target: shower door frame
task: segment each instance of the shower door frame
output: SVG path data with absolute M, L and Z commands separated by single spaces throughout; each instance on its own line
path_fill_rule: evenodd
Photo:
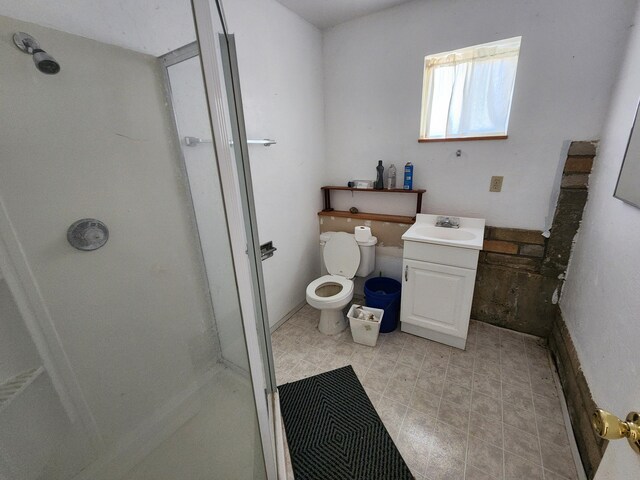
M 266 472 L 268 480 L 277 480 L 284 472 L 280 424 L 277 420 L 279 408 L 268 320 L 250 172 L 246 137 L 235 55 L 235 45 L 226 45 L 228 57 L 223 60 L 223 52 L 217 51 L 221 34 L 214 25 L 214 18 L 218 18 L 224 30 L 225 42 L 229 41 L 220 0 L 192 0 L 203 78 L 213 138 L 214 150 L 222 191 L 244 330 Z M 186 54 L 180 60 L 187 60 Z M 227 123 L 231 124 L 230 132 Z

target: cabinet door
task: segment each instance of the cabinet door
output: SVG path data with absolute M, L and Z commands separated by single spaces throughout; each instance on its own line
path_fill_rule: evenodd
M 436 338 L 441 334 L 466 339 L 468 327 L 476 270 L 405 259 L 403 263 L 403 280 L 401 321 L 436 333 Z

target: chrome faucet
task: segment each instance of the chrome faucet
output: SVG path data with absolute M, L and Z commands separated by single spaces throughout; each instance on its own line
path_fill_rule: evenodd
M 436 222 L 435 226 L 437 227 L 452 228 L 456 229 L 460 227 L 460 221 L 459 217 L 439 216 L 436 218 Z

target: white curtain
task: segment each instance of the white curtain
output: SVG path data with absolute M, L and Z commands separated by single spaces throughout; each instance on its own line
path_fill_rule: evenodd
M 506 135 L 517 66 L 520 43 L 520 37 L 427 57 L 425 61 L 425 79 L 423 95 L 423 114 L 421 132 L 421 137 L 429 139 L 483 136 L 495 136 Z

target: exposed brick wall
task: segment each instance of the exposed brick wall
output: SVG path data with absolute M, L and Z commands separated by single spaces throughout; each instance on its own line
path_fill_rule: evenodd
M 586 475 L 590 479 L 594 478 L 598 466 L 603 456 L 608 443 L 595 434 L 591 425 L 591 413 L 597 408 L 582 370 L 579 359 L 572 340 L 559 308 L 558 313 L 553 325 L 552 331 L 548 341 L 551 352 L 558 371 L 567 403 L 572 426 Z
M 480 253 L 472 309 L 472 318 L 515 330 L 545 337 L 549 334 L 551 323 L 543 320 L 554 314 L 553 293 L 557 283 L 546 278 L 540 273 L 545 252 L 546 240 L 541 231 L 504 228 L 488 226 L 485 230 L 485 238 L 483 249 Z
M 548 242 L 541 272 L 545 277 L 558 279 L 558 296 L 562 288 L 573 245 L 573 241 L 581 223 L 584 209 L 588 196 L 588 182 L 596 151 L 594 143 L 589 142 L 573 142 L 570 147 L 564 169 L 560 192 L 553 223 L 551 236 Z M 590 416 L 596 407 L 587 382 L 581 368 L 579 359 L 569 332 L 563 319 L 561 309 L 557 308 L 548 343 L 557 368 L 567 403 L 573 429 L 584 468 L 588 478 L 593 480 L 608 443 L 596 436 L 591 426 Z
M 500 326 L 546 338 L 550 335 L 557 308 L 555 304 L 560 293 L 574 238 L 581 222 L 583 209 L 587 199 L 588 180 L 595 154 L 595 144 L 591 142 L 571 142 L 562 176 L 560 192 L 550 238 L 543 237 L 541 231 L 491 227 L 486 228 L 483 249 L 480 254 L 472 310 L 473 318 Z
M 494 265 L 499 265 L 534 272 L 540 272 L 542 261 L 545 251 L 545 240 L 541 231 L 514 229 L 494 227 L 486 227 L 485 232 L 485 238 L 479 261 Z
M 588 176 L 591 170 L 596 152 L 593 142 L 573 142 L 569 148 L 568 157 L 564 168 L 560 192 L 557 204 L 552 227 L 552 234 L 548 242 L 547 249 L 541 272 L 545 275 L 550 277 L 563 278 L 567 268 L 575 236 L 579 228 L 588 195 Z

